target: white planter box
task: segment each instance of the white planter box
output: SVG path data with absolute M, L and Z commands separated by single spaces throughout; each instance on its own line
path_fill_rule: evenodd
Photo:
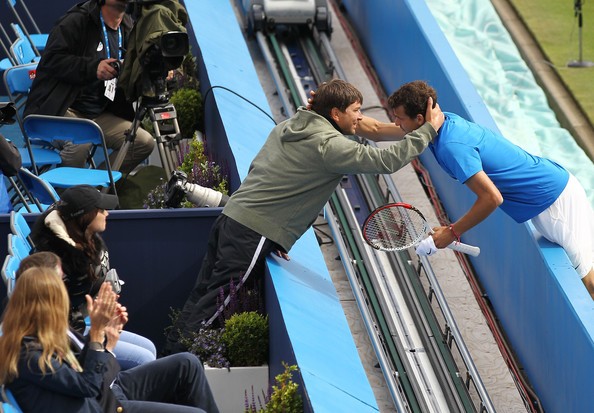
M 254 394 L 256 398 L 256 408 L 260 408 L 257 399 L 258 395 L 262 401 L 262 394 L 268 394 L 269 382 L 268 377 L 269 373 L 269 369 L 267 365 L 251 367 L 233 367 L 229 370 L 225 368 L 215 368 L 205 365 L 204 367 L 207 380 L 212 391 L 220 413 L 243 413 L 245 410 L 245 393 L 247 390 L 248 400 L 251 404 L 252 392 L 252 385 Z

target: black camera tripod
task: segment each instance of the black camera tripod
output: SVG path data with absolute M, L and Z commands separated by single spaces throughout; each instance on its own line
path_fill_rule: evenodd
M 128 151 L 130 145 L 134 143 L 138 128 L 147 113 L 153 125 L 154 133 L 160 158 L 162 165 L 165 170 L 167 179 L 171 179 L 171 173 L 178 166 L 180 157 L 180 148 L 179 143 L 181 139 L 181 135 L 177 118 L 177 113 L 173 104 L 159 99 L 149 98 L 143 96 L 139 98 L 138 107 L 131 127 L 126 133 L 126 138 L 112 166 L 113 170 L 119 170 Z

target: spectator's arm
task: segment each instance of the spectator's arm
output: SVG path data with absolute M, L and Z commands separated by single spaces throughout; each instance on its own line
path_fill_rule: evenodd
M 4 138 L 3 134 L 0 134 L 0 169 L 4 175 L 9 176 L 13 176 L 17 174 L 22 165 L 22 159 L 20 153 L 15 145 L 11 142 Z

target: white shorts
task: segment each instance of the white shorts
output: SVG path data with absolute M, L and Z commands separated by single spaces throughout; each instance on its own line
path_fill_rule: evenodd
M 563 247 L 571 262 L 581 278 L 587 275 L 594 266 L 594 213 L 584 190 L 577 179 L 570 174 L 569 180 L 564 190 L 555 202 L 543 212 L 531 220 L 536 229 L 547 239 L 558 244 Z

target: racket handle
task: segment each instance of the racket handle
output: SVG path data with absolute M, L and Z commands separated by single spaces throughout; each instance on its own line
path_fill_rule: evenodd
M 455 241 L 448 245 L 448 248 L 470 255 L 474 256 L 478 256 L 480 253 L 480 248 L 475 246 L 470 245 Z

